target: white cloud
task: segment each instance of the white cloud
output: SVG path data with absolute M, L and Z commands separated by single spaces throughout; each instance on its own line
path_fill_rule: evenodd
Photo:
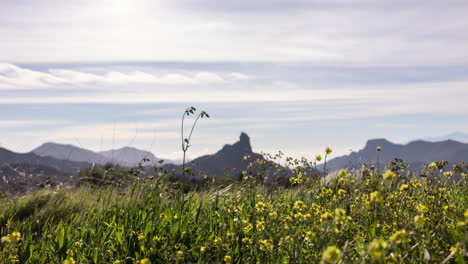
M 7 90 L 57 88 L 63 89 L 70 85 L 75 86 L 86 87 L 96 89 L 96 85 L 113 85 L 111 86 L 138 84 L 175 85 L 199 85 L 225 82 L 224 77 L 217 73 L 209 72 L 193 72 L 173 73 L 155 74 L 139 71 L 119 72 L 121 71 L 109 71 L 102 73 L 93 73 L 81 71 L 65 69 L 53 69 L 46 71 L 37 71 L 16 66 L 12 64 L 0 63 L 0 90 Z
M 0 60 L 16 62 L 73 61 L 277 61 L 312 61 L 325 64 L 346 65 L 429 65 L 468 63 L 468 39 L 465 32 L 468 25 L 466 1 L 394 1 L 390 2 L 361 0 L 349 1 L 232 1 L 228 3 L 210 0 L 196 1 L 187 0 L 171 1 L 128 0 L 102 1 L 84 0 L 78 1 L 43 1 L 23 0 L 21 5 L 13 1 L 2 3 L 0 11 L 0 34 L 2 38 Z

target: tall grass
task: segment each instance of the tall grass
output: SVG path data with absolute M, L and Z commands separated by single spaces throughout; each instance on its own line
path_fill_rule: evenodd
M 417 179 L 412 175 L 397 169 L 378 175 L 367 169 L 351 173 L 342 170 L 337 177 L 324 182 L 319 180 L 297 181 L 294 188 L 274 188 L 255 182 L 255 178 L 225 186 L 216 186 L 204 191 L 184 193 L 160 178 L 140 181 L 125 190 L 108 187 L 95 188 L 91 187 L 68 188 L 55 191 L 45 190 L 24 196 L 1 200 L 0 212 L 0 236 L 2 237 L 0 263 L 300 263 L 463 263 L 467 260 L 468 224 L 468 189 L 466 185 L 466 167 L 456 173 L 463 175 L 459 181 L 449 180 L 451 173 L 441 173 L 439 166 L 433 166 L 423 173 L 426 177 Z

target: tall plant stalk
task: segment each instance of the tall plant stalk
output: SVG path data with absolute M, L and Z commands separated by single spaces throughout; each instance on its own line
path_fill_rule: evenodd
M 191 136 L 192 136 L 195 127 L 197 123 L 200 118 L 209 118 L 209 116 L 205 111 L 201 111 L 197 116 L 193 124 L 192 125 L 189 135 L 186 139 L 184 136 L 184 125 L 185 117 L 188 116 L 195 114 L 196 110 L 197 109 L 193 107 L 189 107 L 184 111 L 181 122 L 181 139 L 183 155 L 182 173 L 184 177 L 185 175 L 189 169 L 185 167 L 186 165 L 186 154 L 190 145 Z

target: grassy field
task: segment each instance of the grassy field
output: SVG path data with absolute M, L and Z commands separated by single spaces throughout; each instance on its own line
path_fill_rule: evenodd
M 458 167 L 454 172 L 443 167 L 442 163 L 433 163 L 426 170 L 423 178 L 418 179 L 397 167 L 379 174 L 367 169 L 351 173 L 341 171 L 336 177 L 326 180 L 309 180 L 300 173 L 291 179 L 292 187 L 271 186 L 252 177 L 227 185 L 212 183 L 212 187 L 183 193 L 176 185 L 159 178 L 142 180 L 126 189 L 84 187 L 41 191 L 20 197 L 6 198 L 0 201 L 0 236 L 2 237 L 0 263 L 274 263 L 465 263 L 468 243 L 468 195 L 466 167 Z M 450 178 L 461 174 L 461 180 L 455 181 Z

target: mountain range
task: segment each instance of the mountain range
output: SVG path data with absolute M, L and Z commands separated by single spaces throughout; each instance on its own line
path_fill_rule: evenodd
M 385 139 L 374 139 L 368 140 L 364 148 L 356 152 L 353 152 L 348 155 L 335 158 L 327 162 L 328 171 L 332 171 L 344 168 L 360 168 L 364 163 L 376 164 L 377 156 L 376 148 L 381 146 L 381 151 L 379 154 L 379 163 L 384 166 L 395 158 L 400 158 L 404 161 L 410 164 L 411 167 L 416 170 L 420 169 L 421 165 L 425 163 L 429 163 L 433 161 L 439 161 L 446 160 L 453 164 L 462 161 L 468 161 L 468 144 L 452 140 L 448 140 L 437 142 L 432 142 L 420 140 L 413 141 L 407 144 L 395 144 Z
M 151 152 L 137 149 L 132 147 L 124 147 L 120 149 L 96 152 L 71 145 L 52 143 L 45 143 L 31 151 L 34 153 L 42 157 L 50 157 L 78 162 L 104 164 L 110 162 L 126 167 L 134 167 L 145 158 L 149 160 L 156 163 L 157 159 Z
M 95 152 L 74 146 L 52 143 L 46 143 L 28 153 L 16 153 L 0 147 L 0 190 L 28 190 L 53 182 L 66 182 L 81 169 L 91 167 L 94 163 L 103 165 L 108 162 L 113 162 L 125 167 L 134 167 L 146 157 L 154 164 L 159 160 L 150 152 L 129 147 L 109 151 Z M 468 144 L 452 140 L 433 142 L 418 140 L 405 144 L 396 144 L 384 139 L 373 139 L 368 141 L 363 149 L 349 154 L 331 159 L 327 163 L 327 168 L 329 172 L 338 170 L 342 168 L 358 168 L 366 163 L 375 164 L 377 155 L 376 148 L 381 146 L 380 158 L 380 164 L 385 165 L 394 158 L 400 158 L 409 163 L 415 169 L 419 169 L 422 164 L 434 161 L 446 160 L 452 163 L 456 163 L 460 161 L 468 161 Z M 255 153 L 252 149 L 249 136 L 242 132 L 238 141 L 232 144 L 228 144 L 214 154 L 202 156 L 193 160 L 187 164 L 195 176 L 207 175 L 212 176 L 223 176 L 228 175 L 236 177 L 240 176 L 241 172 L 247 168 L 249 161 L 243 159 L 246 155 L 256 158 L 264 158 L 259 154 Z M 182 165 L 166 164 L 164 168 L 175 174 L 182 175 Z

